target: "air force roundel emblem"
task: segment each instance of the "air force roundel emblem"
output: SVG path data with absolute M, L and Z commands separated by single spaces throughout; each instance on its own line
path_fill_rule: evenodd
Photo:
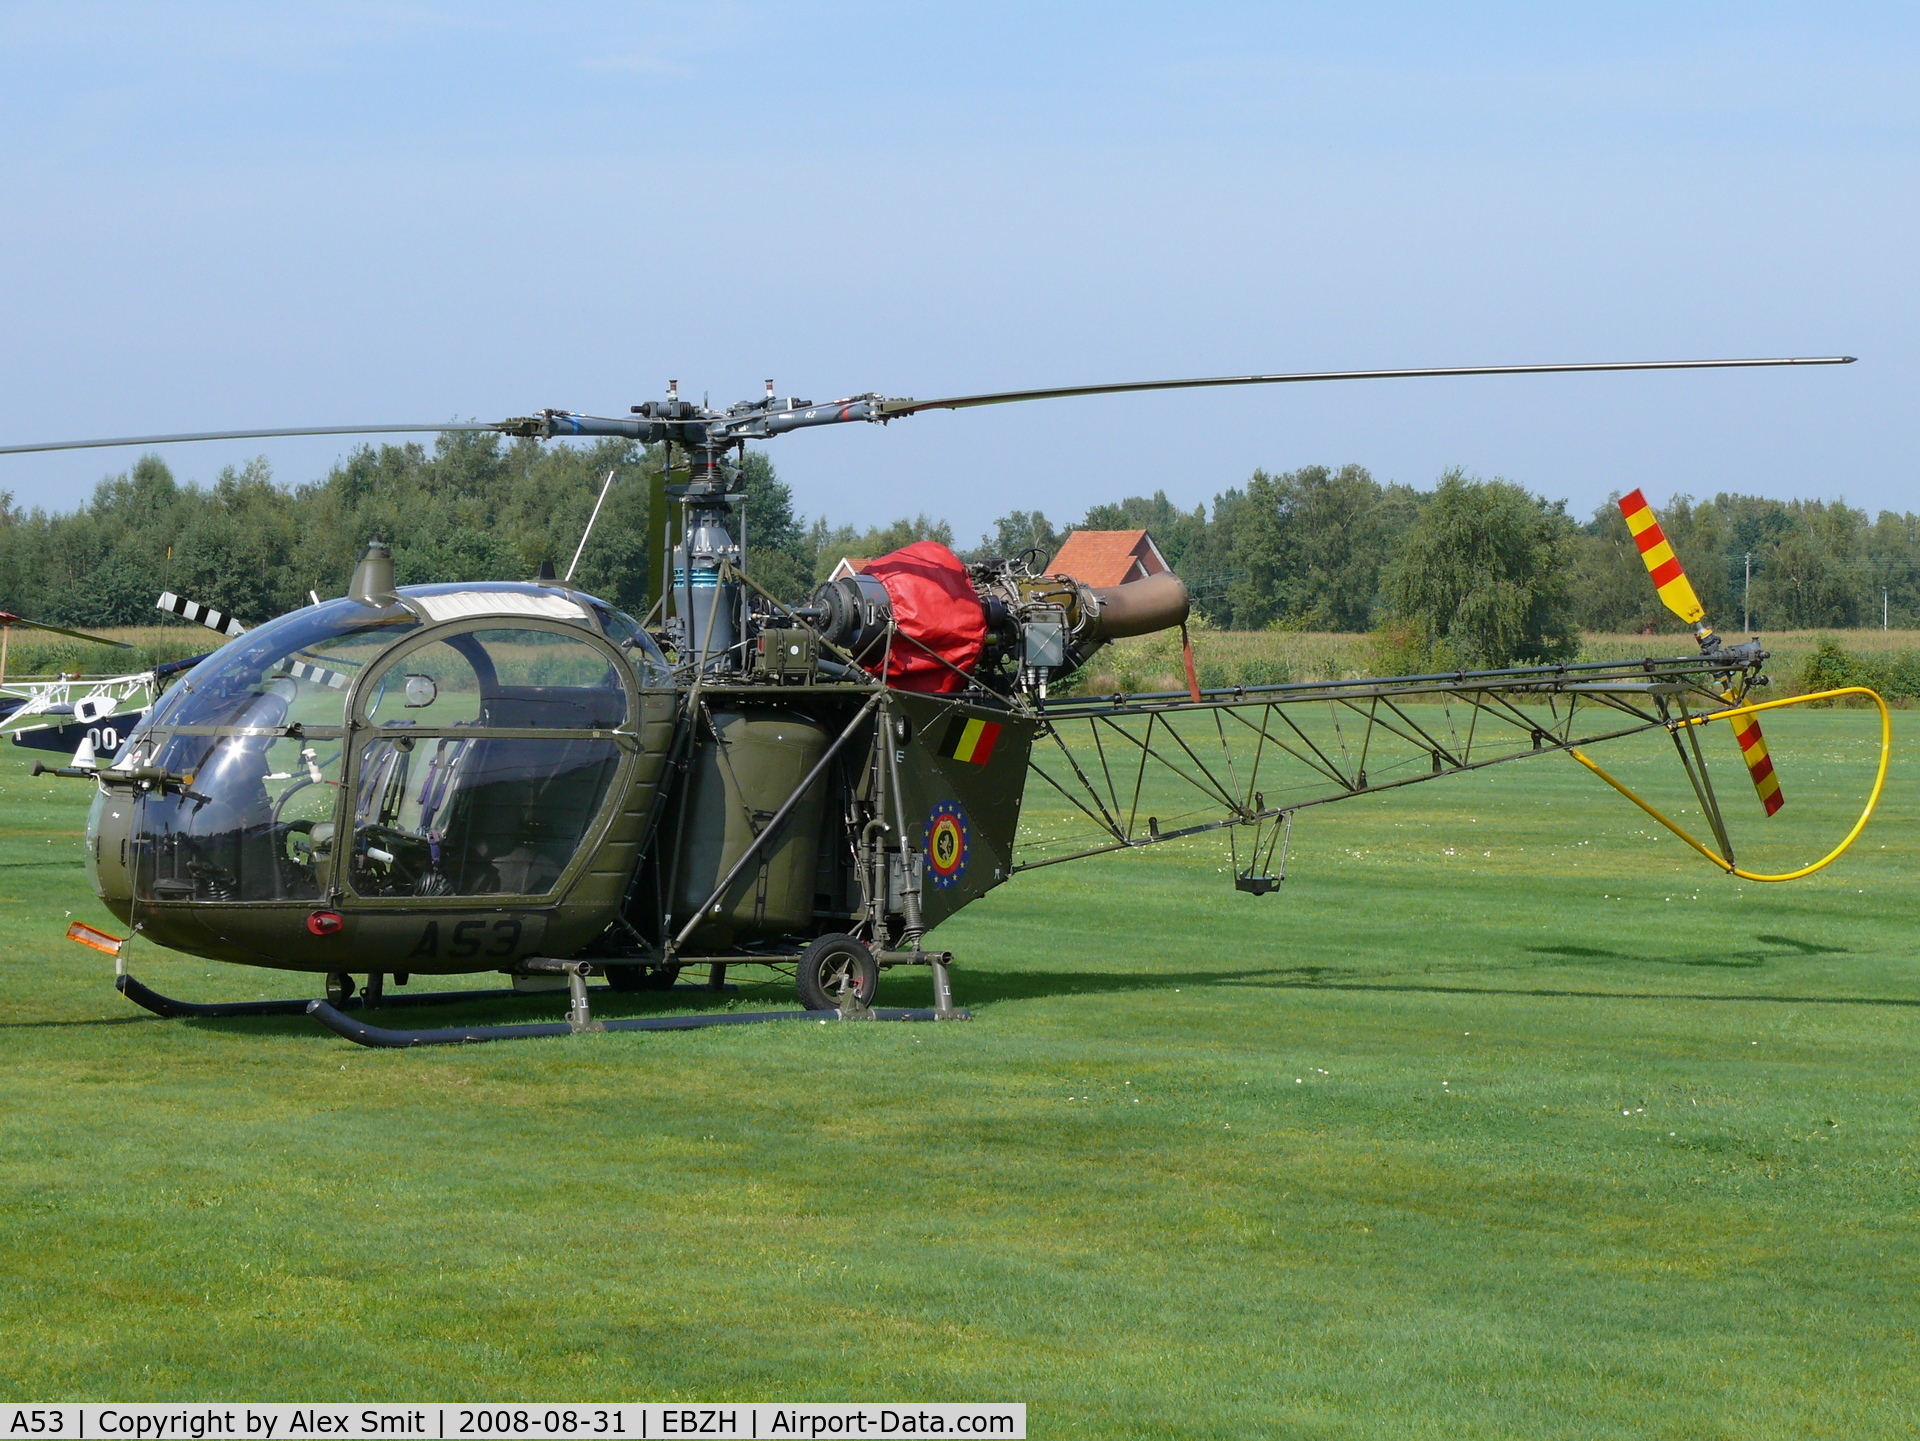
M 944 801 L 935 805 L 928 818 L 925 847 L 928 869 L 935 886 L 947 889 L 958 883 L 967 868 L 970 845 L 970 832 L 965 812 L 956 801 Z

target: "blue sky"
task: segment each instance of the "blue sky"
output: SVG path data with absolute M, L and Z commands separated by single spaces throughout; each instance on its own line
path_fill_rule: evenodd
M 1896 6 L 1112 5 L 87 5 L 0 4 L 0 437 L 11 441 L 233 427 L 504 416 L 547 405 L 617 414 L 674 378 L 719 402 L 757 394 L 763 378 L 814 400 L 871 390 L 908 395 L 1238 371 L 1770 354 L 1858 354 L 1859 365 L 1822 371 L 1398 382 L 1040 403 L 788 437 L 771 447 L 804 512 L 860 522 L 923 510 L 952 519 L 964 539 L 1015 506 L 1072 519 L 1091 502 L 1161 488 L 1188 507 L 1264 468 L 1360 462 L 1382 479 L 1427 485 L 1447 466 L 1506 476 L 1588 513 L 1613 489 L 1841 496 L 1872 508 L 1920 509 L 1916 445 L 1920 11 Z M 0 458 L 0 485 L 23 503 L 71 508 L 129 453 Z M 286 482 L 321 476 L 342 443 L 324 440 L 173 448 L 175 473 L 198 480 L 261 452 Z

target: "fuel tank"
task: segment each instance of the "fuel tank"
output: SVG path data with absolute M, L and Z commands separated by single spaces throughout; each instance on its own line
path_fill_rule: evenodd
M 698 909 L 824 754 L 830 741 L 823 726 L 791 709 L 719 710 L 691 763 L 681 806 L 672 911 L 678 922 Z M 756 858 L 707 911 L 707 918 L 688 940 L 687 951 L 722 950 L 742 942 L 807 932 L 813 920 L 816 870 L 827 786 L 816 785 L 807 792 Z

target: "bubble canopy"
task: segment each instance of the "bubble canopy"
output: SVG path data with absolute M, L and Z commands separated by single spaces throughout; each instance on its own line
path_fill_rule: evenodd
M 368 899 L 549 894 L 557 887 L 604 805 L 621 760 L 613 732 L 630 722 L 630 693 L 671 684 L 664 658 L 631 618 L 585 595 L 532 585 L 493 583 L 409 587 L 382 610 L 344 599 L 305 608 L 248 632 L 203 661 L 169 691 L 128 745 L 180 782 L 153 788 L 137 800 L 131 835 L 134 893 L 144 901 L 313 901 L 335 886 Z
M 296 611 L 251 630 L 208 657 L 171 688 L 153 710 L 147 728 L 337 726 L 344 723 L 347 694 L 359 673 L 390 647 L 437 620 L 519 617 L 573 621 L 588 630 L 599 630 L 621 647 L 645 689 L 671 684 L 665 659 L 632 618 L 591 597 L 563 594 L 538 586 L 496 582 L 406 587 L 399 592 L 403 604 L 378 611 L 344 598 Z

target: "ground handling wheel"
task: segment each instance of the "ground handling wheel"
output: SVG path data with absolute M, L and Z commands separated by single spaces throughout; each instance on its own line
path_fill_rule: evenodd
M 811 1011 L 840 1009 L 847 992 L 851 990 L 858 1007 L 870 1007 L 877 992 L 879 970 L 870 950 L 859 940 L 846 934 L 829 934 L 814 940 L 803 953 L 796 968 L 796 989 L 802 1006 Z
M 607 966 L 604 971 L 610 989 L 625 994 L 669 990 L 674 986 L 682 969 L 678 964 L 647 967 L 614 965 Z
M 352 976 L 343 972 L 329 972 L 326 977 L 325 988 L 326 998 L 330 1004 L 337 1006 L 352 996 L 356 988 Z

